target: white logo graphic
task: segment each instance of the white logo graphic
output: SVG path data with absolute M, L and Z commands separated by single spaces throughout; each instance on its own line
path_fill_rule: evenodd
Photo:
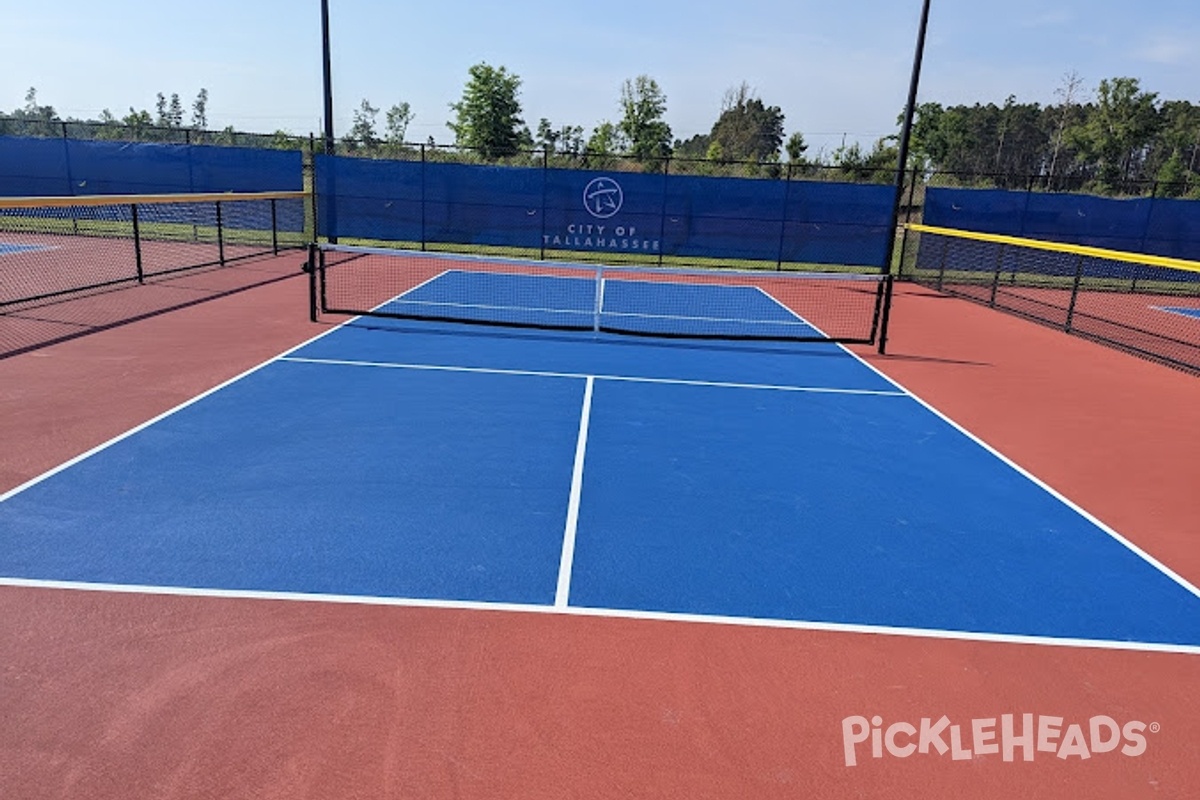
M 1108 715 L 1096 715 L 1084 722 L 1069 722 L 1061 716 L 1026 714 L 1003 714 L 997 717 L 972 719 L 963 724 L 953 724 L 945 714 L 935 721 L 929 717 L 921 718 L 917 724 L 899 720 L 885 726 L 883 717 L 850 716 L 841 721 L 845 766 L 854 768 L 865 755 L 868 741 L 871 759 L 882 759 L 887 755 L 903 759 L 915 754 L 944 756 L 949 752 L 953 761 L 972 760 L 978 757 L 998 754 L 1003 762 L 1014 762 L 1018 756 L 1025 762 L 1035 761 L 1035 753 L 1049 753 L 1064 761 L 1073 757 L 1084 760 L 1116 750 L 1126 757 L 1140 757 L 1147 749 L 1146 733 L 1157 734 L 1160 730 L 1160 724 L 1130 720 L 1122 724 Z
M 623 203 L 623 193 L 621 187 L 615 180 L 605 177 L 598 177 L 588 183 L 584 190 L 583 197 L 585 208 L 592 216 L 601 219 L 607 219 L 617 214 Z

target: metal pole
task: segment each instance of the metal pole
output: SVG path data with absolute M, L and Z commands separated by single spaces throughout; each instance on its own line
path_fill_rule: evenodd
M 324 151 L 327 156 L 333 156 L 335 151 L 331 65 L 331 50 L 330 45 L 328 0 L 321 0 L 322 50 L 323 75 L 324 125 Z M 335 208 L 337 200 L 332 181 L 336 174 L 336 168 L 331 168 L 330 179 L 329 216 L 330 232 L 326 239 L 331 243 L 337 243 L 336 228 L 336 213 Z M 315 184 L 313 190 L 315 195 L 316 189 Z
M 335 146 L 333 118 L 333 105 L 332 88 L 328 0 L 321 0 L 322 53 L 323 65 L 324 132 L 324 151 L 326 155 L 333 155 Z
M 924 0 L 922 9 L 906 107 L 900 138 L 895 184 L 895 194 L 884 261 L 880 271 L 890 272 L 895 248 L 895 233 L 899 220 L 900 206 L 903 198 L 904 180 L 911 136 L 911 130 L 914 118 L 930 8 L 930 0 Z

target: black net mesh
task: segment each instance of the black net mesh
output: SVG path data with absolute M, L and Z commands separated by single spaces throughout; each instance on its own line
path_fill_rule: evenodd
M 1121 253 L 1108 253 L 1067 245 L 1055 245 L 1029 240 L 1000 241 L 981 239 L 967 232 L 923 229 L 913 225 L 907 233 L 903 275 L 944 292 L 966 298 L 1191 371 L 1200 372 L 1200 265 Z
M 0 358 L 265 281 L 283 277 L 282 267 L 262 268 L 260 256 L 271 256 L 312 240 L 302 192 L 246 196 L 181 196 L 170 198 L 0 198 Z M 294 263 L 286 273 L 299 274 Z
M 322 313 L 378 316 L 435 321 L 686 338 L 747 339 L 873 343 L 876 339 L 889 278 L 877 274 L 658 268 L 575 264 L 327 245 L 321 248 L 314 284 L 316 309 Z

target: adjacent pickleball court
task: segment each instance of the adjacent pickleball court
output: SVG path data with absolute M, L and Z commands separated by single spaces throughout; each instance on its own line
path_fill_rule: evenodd
M 861 276 L 704 276 L 574 265 L 560 268 L 413 256 L 405 262 L 370 253 L 351 253 L 342 268 L 364 280 L 341 285 L 321 273 L 324 308 L 350 298 L 385 316 L 357 318 L 3 498 L 0 527 L 23 534 L 3 539 L 0 568 L 9 582 L 65 582 L 265 596 L 320 596 L 364 602 L 466 605 L 516 612 L 553 611 L 992 637 L 1037 637 L 1191 648 L 1200 646 L 1200 602 L 1193 588 L 835 343 L 809 340 L 876 336 L 881 282 Z

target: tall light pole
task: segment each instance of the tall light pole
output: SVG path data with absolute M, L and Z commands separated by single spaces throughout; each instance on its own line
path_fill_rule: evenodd
M 886 254 L 882 269 L 885 273 L 890 271 L 895 250 L 895 234 L 899 222 L 900 208 L 903 202 L 904 186 L 911 135 L 911 130 L 914 119 L 930 8 L 930 0 L 923 0 L 923 6 L 920 20 L 916 48 L 912 68 L 909 90 L 900 137 L 894 197 Z
M 334 155 L 334 145 L 333 108 L 330 47 L 328 0 L 321 0 L 322 53 L 323 63 L 324 132 L 324 152 L 328 155 Z

